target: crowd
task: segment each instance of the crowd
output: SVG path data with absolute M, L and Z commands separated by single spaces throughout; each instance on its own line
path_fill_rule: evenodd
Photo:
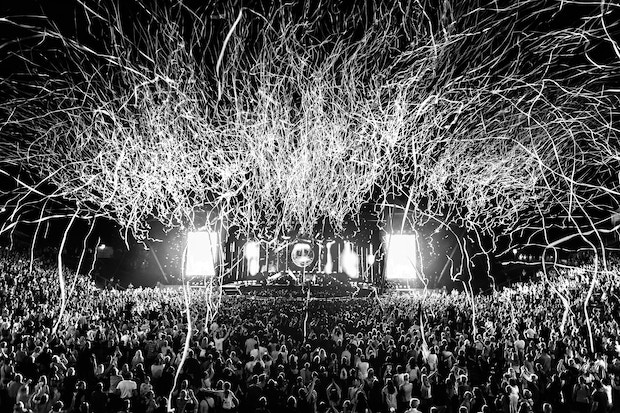
M 187 337 L 187 313 L 182 289 L 101 289 L 85 278 L 67 272 L 68 304 L 57 332 L 52 331 L 59 314 L 57 269 L 47 263 L 29 260 L 8 250 L 0 252 L 0 412 L 150 413 L 171 410 L 177 413 L 236 412 L 347 413 L 351 412 L 496 413 L 557 412 L 607 413 L 620 411 L 620 389 L 619 326 L 612 305 L 592 306 L 587 321 L 583 303 L 591 278 L 586 269 L 557 271 L 538 281 L 518 284 L 490 294 L 473 297 L 462 292 L 429 291 L 404 295 L 388 294 L 380 297 L 319 300 L 279 297 L 222 297 L 216 316 L 208 322 L 204 319 L 207 309 L 204 290 L 190 290 L 191 337 Z M 600 276 L 596 289 L 605 303 L 618 298 L 619 279 L 617 271 Z

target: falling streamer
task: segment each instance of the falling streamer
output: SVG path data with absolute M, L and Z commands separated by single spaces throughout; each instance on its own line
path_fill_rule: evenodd
M 187 244 L 186 243 L 182 256 L 181 272 L 182 278 L 183 295 L 185 307 L 187 330 L 182 357 L 175 373 L 173 385 L 169 394 L 167 405 L 167 408 L 169 412 L 173 411 L 172 406 L 172 397 L 185 362 L 189 354 L 191 339 L 192 339 L 193 331 L 190 308 L 189 290 L 189 286 L 187 283 L 185 275 L 186 267 Z
M 63 272 L 63 266 L 62 255 L 69 231 L 73 224 L 80 211 L 79 207 L 72 217 L 64 232 L 62 240 L 59 249 L 57 257 L 58 274 L 58 278 L 60 289 L 61 303 L 58 316 L 56 321 L 52 329 L 52 334 L 56 333 L 60 324 L 62 323 L 62 319 L 66 308 L 67 300 L 66 284 L 65 279 Z

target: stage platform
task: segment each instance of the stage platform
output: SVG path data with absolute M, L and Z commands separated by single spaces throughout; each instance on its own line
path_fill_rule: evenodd
M 225 295 L 236 295 L 288 297 L 306 297 L 309 291 L 311 297 L 317 298 L 342 297 L 367 297 L 375 294 L 375 287 L 366 283 L 350 283 L 336 287 L 319 285 L 308 283 L 304 285 L 292 285 L 262 284 L 255 281 L 240 281 L 223 285 L 222 289 Z M 191 288 L 200 288 L 198 285 Z
M 223 293 L 227 295 L 242 295 L 272 297 L 307 297 L 308 291 L 313 298 L 326 297 L 364 297 L 375 295 L 377 287 L 373 284 L 355 279 L 350 279 L 343 274 L 309 273 L 304 276 L 290 272 L 286 273 L 280 272 L 272 274 L 262 274 L 242 280 L 224 283 L 222 287 Z M 186 281 L 191 289 L 205 289 L 205 277 L 192 277 Z M 157 284 L 159 288 L 180 288 L 181 284 L 175 283 L 168 285 Z M 302 282 L 303 278 L 307 281 Z

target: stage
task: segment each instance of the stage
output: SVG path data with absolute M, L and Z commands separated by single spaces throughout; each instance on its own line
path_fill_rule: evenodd
M 332 288 L 327 286 L 314 284 L 296 285 L 263 285 L 250 281 L 245 281 L 226 284 L 222 288 L 223 293 L 227 295 L 241 295 L 254 296 L 273 297 L 306 298 L 309 292 L 311 298 L 357 297 L 361 298 L 374 295 L 376 290 L 372 285 L 365 283 L 354 283 L 338 288 Z M 201 288 L 198 285 L 191 288 Z
M 355 279 L 349 279 L 341 274 L 307 273 L 303 278 L 290 272 L 279 272 L 272 274 L 263 274 L 247 279 L 222 284 L 222 292 L 227 295 L 271 296 L 288 297 L 307 297 L 309 291 L 311 297 L 317 298 L 324 297 L 366 297 L 376 294 L 377 289 L 375 285 Z M 193 277 L 186 281 L 191 289 L 205 289 L 209 284 L 205 277 Z M 159 283 L 158 288 L 182 288 L 181 282 L 167 285 Z

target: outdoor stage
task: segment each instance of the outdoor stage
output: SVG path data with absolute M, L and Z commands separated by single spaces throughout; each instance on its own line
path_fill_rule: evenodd
M 367 297 L 379 293 L 380 289 L 374 284 L 353 279 L 349 279 L 341 274 L 309 273 L 305 274 L 304 281 L 297 274 L 289 273 L 277 273 L 269 275 L 263 274 L 247 279 L 222 284 L 222 292 L 227 295 L 234 295 L 294 297 L 307 297 L 309 291 L 311 297 L 317 298 L 324 297 Z M 209 285 L 208 278 L 202 277 L 193 277 L 186 282 L 191 289 L 204 289 Z M 182 282 L 171 284 L 158 283 L 157 287 L 161 289 L 173 288 L 182 288 Z
M 426 290 L 417 280 L 403 279 L 391 280 L 383 286 L 362 281 L 358 279 L 349 279 L 343 274 L 307 273 L 303 279 L 299 274 L 278 272 L 274 274 L 260 274 L 254 277 L 243 280 L 225 283 L 221 286 L 223 294 L 232 296 L 239 295 L 269 297 L 306 298 L 309 292 L 312 298 L 330 298 L 341 297 L 346 298 L 357 297 L 361 298 L 377 295 L 387 291 L 391 293 L 422 293 Z M 208 279 L 201 277 L 193 277 L 186 282 L 191 289 L 205 289 L 209 284 Z M 158 284 L 158 288 L 182 288 L 182 284 L 174 284 L 168 285 Z
M 222 288 L 223 293 L 227 295 L 247 295 L 252 296 L 304 298 L 308 296 L 308 291 L 311 298 L 355 297 L 368 297 L 376 294 L 376 288 L 370 284 L 366 283 L 351 283 L 335 289 L 327 286 L 309 283 L 302 285 L 262 285 L 253 281 L 242 281 L 224 285 Z M 192 288 L 200 288 L 202 287 L 196 286 Z

